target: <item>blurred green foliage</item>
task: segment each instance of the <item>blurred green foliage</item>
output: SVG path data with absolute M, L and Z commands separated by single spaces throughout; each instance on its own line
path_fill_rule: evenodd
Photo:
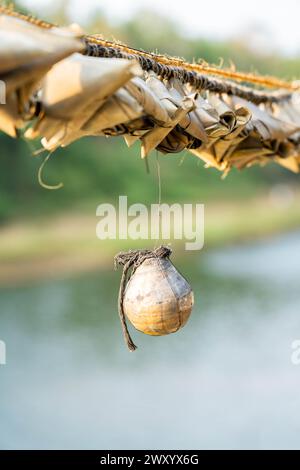
M 274 165 L 263 168 L 254 168 L 241 172 L 234 171 L 222 182 L 220 172 L 212 169 L 206 170 L 197 158 L 187 154 L 164 156 L 157 156 L 154 152 L 150 158 L 150 174 L 147 173 L 144 162 L 140 160 L 138 144 L 128 150 L 122 138 L 85 138 L 64 149 L 60 149 L 55 152 L 45 167 L 43 176 L 48 184 L 64 183 L 64 187 L 56 191 L 49 191 L 39 186 L 37 175 L 38 169 L 46 155 L 33 156 L 33 146 L 37 149 L 40 143 L 29 144 L 22 140 L 14 140 L 1 133 L 0 138 L 0 221 L 5 221 L 10 218 L 44 216 L 60 210 L 84 210 L 103 201 L 115 201 L 119 194 L 127 194 L 131 202 L 156 202 L 158 196 L 157 173 L 157 157 L 161 168 L 162 180 L 162 195 L 164 201 L 194 201 L 205 202 L 215 199 L 239 199 L 252 196 L 278 180 L 299 181 L 298 177 Z M 99 10 L 85 27 L 91 32 L 102 32 L 107 38 L 115 37 L 133 46 L 184 57 L 189 60 L 196 58 L 202 58 L 212 63 L 218 63 L 221 56 L 228 65 L 232 60 L 239 69 L 274 74 L 288 78 L 299 77 L 300 59 L 275 56 L 264 57 L 255 54 L 247 48 L 246 42 L 238 41 L 228 43 L 210 42 L 201 38 L 184 38 L 172 22 L 151 12 L 141 12 L 128 22 L 117 26 L 110 25 Z M 69 21 L 67 9 L 61 8 L 48 19 L 63 25 Z

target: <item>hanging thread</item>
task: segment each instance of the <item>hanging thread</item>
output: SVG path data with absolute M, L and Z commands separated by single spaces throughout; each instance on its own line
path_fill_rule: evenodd
M 62 182 L 56 185 L 49 185 L 43 182 L 42 173 L 44 168 L 46 164 L 50 158 L 52 154 L 51 151 L 46 157 L 40 166 L 38 172 L 38 181 L 41 186 L 46 189 L 52 190 L 56 190 L 60 189 L 64 186 Z

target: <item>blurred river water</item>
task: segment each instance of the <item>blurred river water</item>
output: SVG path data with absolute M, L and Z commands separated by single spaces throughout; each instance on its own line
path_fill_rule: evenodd
M 177 334 L 164 337 L 149 337 L 131 329 L 138 350 L 134 353 L 127 352 L 123 340 L 116 307 L 120 272 L 102 271 L 67 279 L 43 282 L 16 288 L 2 289 L 0 293 L 0 339 L 6 343 L 7 365 L 0 365 L 0 449 L 193 449 L 300 448 L 300 366 L 292 363 L 292 342 L 300 337 L 300 232 L 262 241 L 200 253 L 187 261 L 181 259 L 175 264 L 191 283 L 195 294 L 195 307 L 187 326 Z

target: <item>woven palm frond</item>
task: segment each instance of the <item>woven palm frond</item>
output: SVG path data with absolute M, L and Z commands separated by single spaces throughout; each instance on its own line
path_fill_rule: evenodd
M 34 24 L 27 19 L 0 10 L 0 79 L 6 84 L 6 103 L 0 106 L 0 129 L 16 138 L 17 129 L 27 126 L 25 137 L 29 139 L 40 137 L 43 147 L 51 151 L 60 146 L 65 146 L 85 135 L 104 136 L 122 135 L 129 146 L 140 139 L 142 159 L 147 157 L 152 150 L 156 149 L 165 154 L 187 150 L 210 166 L 226 173 L 233 167 L 241 169 L 257 163 L 264 164 L 273 161 L 295 172 L 299 171 L 300 157 L 300 93 L 296 86 L 276 79 L 258 77 L 257 82 L 270 86 L 281 85 L 273 91 L 238 84 L 243 75 L 235 72 L 222 75 L 206 65 L 202 65 L 202 71 L 193 64 L 189 67 L 184 62 L 150 54 L 103 41 L 97 37 L 85 36 L 77 31 L 54 27 L 48 24 Z M 248 82 L 255 82 L 255 78 L 248 76 Z

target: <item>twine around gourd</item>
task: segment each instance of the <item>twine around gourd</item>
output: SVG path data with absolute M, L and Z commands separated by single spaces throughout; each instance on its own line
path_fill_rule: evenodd
M 189 284 L 173 265 L 169 259 L 172 251 L 169 247 L 161 246 L 153 250 L 133 250 L 118 253 L 114 259 L 116 269 L 119 265 L 123 266 L 123 270 L 120 285 L 118 301 L 118 309 L 125 341 L 129 350 L 133 351 L 137 349 L 130 335 L 126 321 L 126 316 L 136 329 L 148 335 L 165 335 L 177 331 L 185 324 L 191 312 L 193 304 L 193 293 Z

